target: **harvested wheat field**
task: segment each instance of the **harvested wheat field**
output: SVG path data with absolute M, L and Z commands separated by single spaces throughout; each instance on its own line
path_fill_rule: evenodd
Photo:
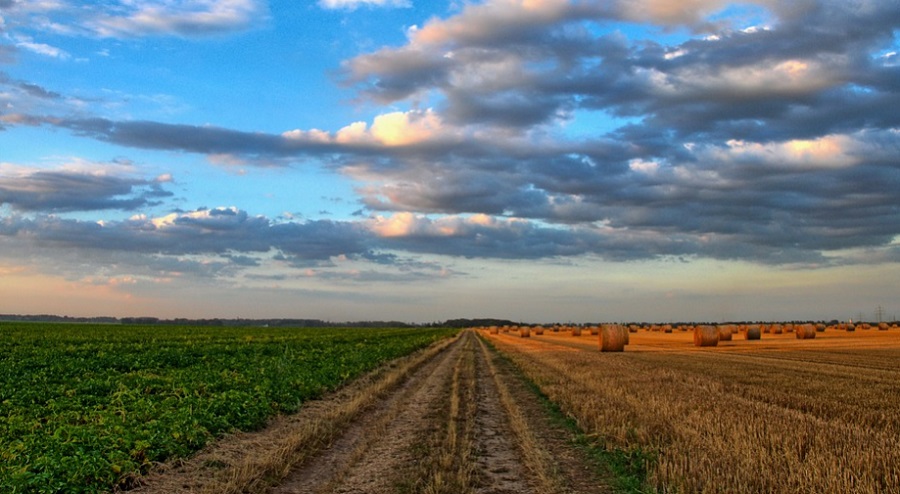
M 480 333 L 510 359 L 577 423 L 581 429 L 609 451 L 617 451 L 646 459 L 646 490 L 659 492 L 748 493 L 774 492 L 797 493 L 900 493 L 900 331 L 849 331 L 829 328 L 798 338 L 787 324 L 776 334 L 764 331 L 759 340 L 747 339 L 747 328 L 731 328 L 733 337 L 714 346 L 696 346 L 693 331 L 678 327 L 671 333 L 633 329 L 625 352 L 600 353 L 598 337 L 553 333 L 527 339 Z

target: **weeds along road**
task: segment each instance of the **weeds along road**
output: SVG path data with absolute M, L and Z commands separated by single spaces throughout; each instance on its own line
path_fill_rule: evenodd
M 323 493 L 465 493 L 486 494 L 517 493 L 609 493 L 609 488 L 570 444 L 566 430 L 552 423 L 538 398 L 504 360 L 499 359 L 473 331 L 463 331 L 459 337 L 409 357 L 352 384 L 332 397 L 305 405 L 299 414 L 277 420 L 263 432 L 231 436 L 183 464 L 169 466 L 150 476 L 137 493 L 209 492 L 263 492 L 272 494 Z

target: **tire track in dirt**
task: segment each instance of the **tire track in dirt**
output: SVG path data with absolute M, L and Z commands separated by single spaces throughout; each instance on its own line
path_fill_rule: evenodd
M 332 448 L 294 471 L 285 483 L 271 490 L 270 494 L 327 493 L 360 493 L 381 494 L 403 492 L 503 494 L 535 492 L 528 483 L 529 474 L 522 464 L 520 449 L 510 428 L 493 379 L 488 375 L 489 369 L 485 354 L 473 333 L 467 332 L 446 351 L 421 368 L 399 390 L 356 423 L 350 426 Z
M 348 428 L 340 439 L 329 450 L 298 467 L 283 484 L 270 490 L 270 494 L 326 493 L 499 494 L 606 493 L 609 488 L 586 467 L 587 462 L 567 441 L 568 433 L 552 426 L 536 396 L 514 372 L 508 362 L 503 362 L 471 331 L 466 331 L 459 340 L 411 375 L 401 388 Z
M 331 448 L 297 468 L 281 485 L 270 490 L 271 494 L 325 493 L 394 493 L 402 482 L 394 473 L 407 470 L 408 466 L 417 462 L 415 445 L 420 439 L 419 435 L 433 426 L 430 414 L 436 401 L 446 392 L 454 370 L 454 365 L 461 357 L 462 340 L 458 340 L 442 353 L 437 355 L 411 375 L 396 392 L 367 412 L 363 418 L 349 426 Z

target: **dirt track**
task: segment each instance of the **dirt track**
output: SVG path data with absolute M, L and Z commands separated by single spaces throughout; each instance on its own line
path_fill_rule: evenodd
M 150 477 L 141 492 L 266 492 L 271 494 L 324 493 L 468 493 L 483 494 L 526 493 L 593 493 L 610 491 L 569 443 L 567 431 L 552 426 L 542 405 L 506 362 L 502 361 L 470 330 L 451 343 L 398 366 L 398 377 L 376 390 L 371 388 L 381 381 L 374 377 L 317 404 L 313 403 L 296 415 L 259 433 L 239 435 L 226 440 L 183 465 Z M 285 466 L 273 467 L 248 457 L 281 457 Z M 338 413 L 352 400 L 362 401 L 356 412 Z M 266 452 L 266 448 L 291 452 L 274 454 Z M 234 481 L 243 474 L 248 480 Z M 327 431 L 323 435 L 310 429 Z M 291 443 L 288 448 L 277 443 Z

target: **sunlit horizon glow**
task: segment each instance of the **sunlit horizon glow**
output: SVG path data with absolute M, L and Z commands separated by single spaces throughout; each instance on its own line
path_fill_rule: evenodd
M 356 0 L 298 3 L 281 0 L 53 2 L 0 1 L 0 314 L 189 318 L 315 318 L 333 321 L 378 320 L 429 322 L 461 317 L 492 317 L 535 322 L 775 320 L 873 318 L 900 313 L 900 122 L 899 5 L 886 0 L 858 4 L 829 0 L 786 4 L 767 0 L 734 3 L 723 0 L 612 2 L 485 0 L 477 3 Z

